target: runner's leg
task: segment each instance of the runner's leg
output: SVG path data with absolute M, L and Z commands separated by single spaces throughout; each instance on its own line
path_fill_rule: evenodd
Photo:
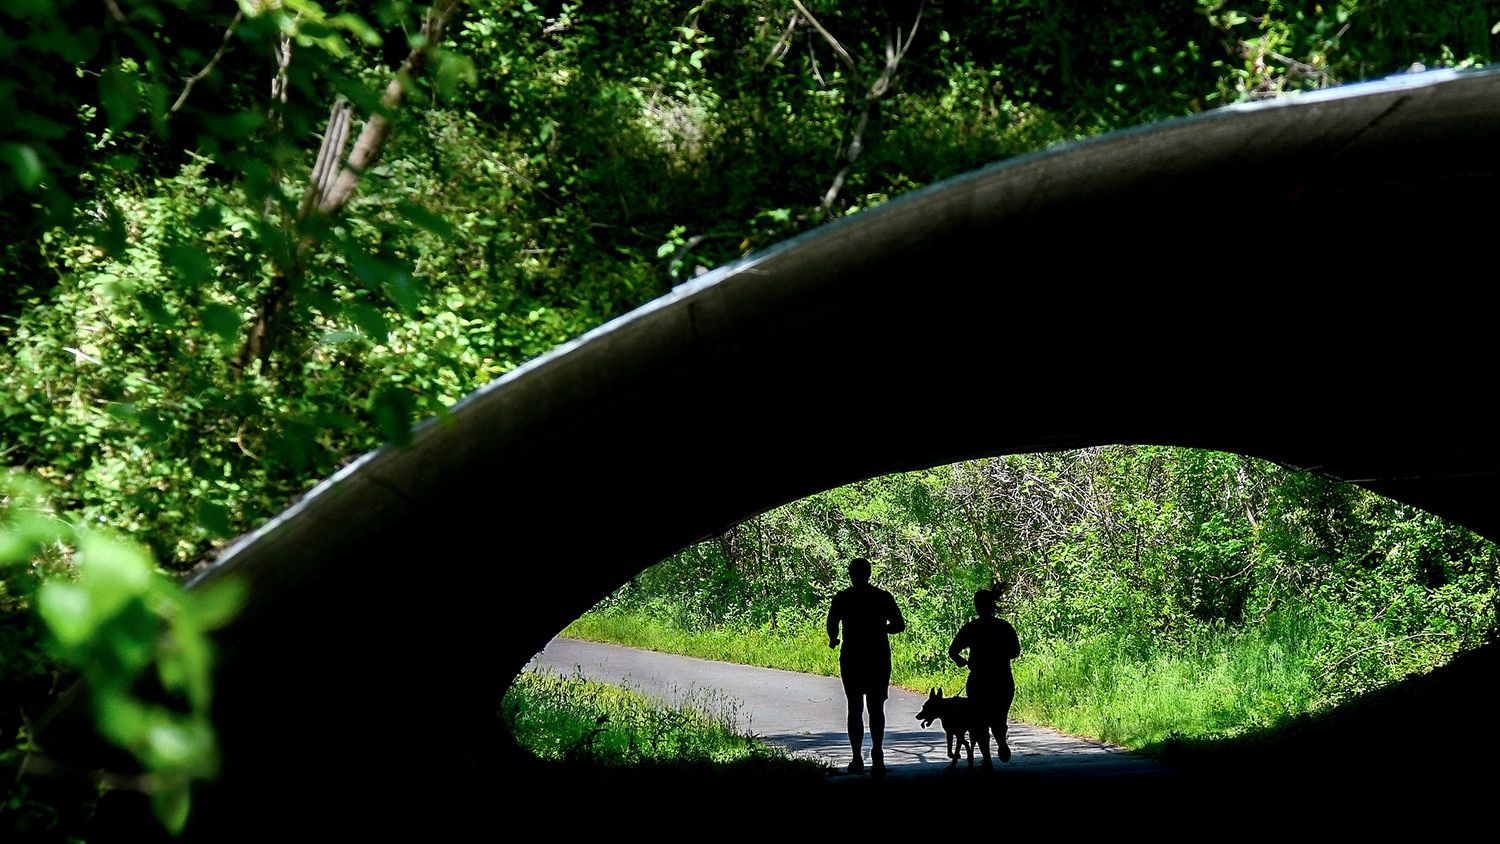
M 850 692 L 846 695 L 848 704 L 848 717 L 847 726 L 852 755 L 852 761 L 847 769 L 852 773 L 857 773 L 863 771 L 863 757 L 862 750 L 864 730 L 863 716 L 864 702 L 864 695 Z
M 1007 740 L 1008 730 L 1008 712 L 1014 697 L 1015 690 L 1013 684 L 1007 689 L 1003 690 L 995 712 L 993 728 L 997 744 L 997 754 L 1001 762 L 1009 762 L 1013 756 Z

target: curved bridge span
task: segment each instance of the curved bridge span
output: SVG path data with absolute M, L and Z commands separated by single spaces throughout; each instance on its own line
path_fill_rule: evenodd
M 327 822 L 371 829 L 436 816 L 503 825 L 524 815 L 538 795 L 523 782 L 495 792 L 475 770 L 530 771 L 493 718 L 502 690 L 554 633 L 633 575 L 668 555 L 772 507 L 857 479 L 988 455 L 1150 442 L 1240 452 L 1352 481 L 1500 538 L 1495 425 L 1488 409 L 1496 361 L 1490 299 L 1496 264 L 1496 164 L 1500 150 L 1500 74 L 1441 70 L 1209 113 L 1050 149 L 933 186 L 715 271 L 497 380 L 454 407 L 451 423 L 424 423 L 409 448 L 372 452 L 229 551 L 192 586 L 206 589 L 230 574 L 252 583 L 252 605 L 225 637 L 217 719 L 224 736 L 226 779 L 201 801 L 207 827 L 293 824 L 311 799 Z

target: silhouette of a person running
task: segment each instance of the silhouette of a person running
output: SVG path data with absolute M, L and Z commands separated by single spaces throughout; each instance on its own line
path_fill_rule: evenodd
M 951 643 L 949 650 L 950 658 L 960 667 L 969 667 L 967 690 L 971 708 L 980 723 L 974 724 L 974 735 L 980 743 L 984 768 L 992 767 L 990 755 L 990 730 L 994 732 L 997 744 L 996 750 L 1001 762 L 1009 762 L 1012 754 L 1007 742 L 1008 713 L 1015 694 L 1015 684 L 1010 662 L 1021 655 L 1018 637 L 1011 623 L 995 616 L 995 604 L 1000 592 L 987 589 L 976 590 L 973 601 L 978 617 L 963 625 Z
M 855 558 L 847 564 L 851 586 L 835 594 L 830 605 L 826 625 L 830 648 L 840 647 L 840 624 L 842 628 L 842 645 L 839 656 L 841 677 L 848 704 L 848 732 L 853 759 L 848 768 L 849 773 L 863 773 L 864 710 L 868 709 L 871 741 L 871 772 L 878 775 L 885 772 L 882 748 L 885 722 L 884 704 L 888 696 L 891 668 L 889 635 L 903 632 L 907 624 L 891 593 L 869 584 L 871 565 L 866 558 Z

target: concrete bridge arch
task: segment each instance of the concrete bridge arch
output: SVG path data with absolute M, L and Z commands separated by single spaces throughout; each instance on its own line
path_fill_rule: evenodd
M 203 801 L 208 826 L 288 821 L 299 794 L 315 795 L 325 817 L 380 827 L 392 818 L 520 816 L 534 795 L 521 786 L 508 797 L 475 785 L 474 765 L 525 766 L 492 724 L 499 692 L 554 632 L 646 566 L 769 508 L 857 479 L 982 456 L 1120 443 L 1157 443 L 1238 452 L 1350 480 L 1500 539 L 1495 487 L 1500 459 L 1490 407 L 1496 356 L 1488 285 L 1494 283 L 1500 74 L 1439 70 L 1203 114 L 1047 150 L 933 186 L 710 273 L 486 386 L 454 408 L 452 421 L 425 423 L 409 448 L 370 453 L 223 556 L 192 588 L 209 588 L 231 574 L 252 584 L 252 605 L 225 638 L 218 721 L 225 738 L 226 780 Z

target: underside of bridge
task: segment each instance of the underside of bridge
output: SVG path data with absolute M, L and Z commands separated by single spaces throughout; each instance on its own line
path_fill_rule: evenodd
M 345 829 L 442 819 L 503 826 L 567 783 L 543 776 L 496 725 L 497 699 L 528 659 L 560 629 L 631 576 L 669 555 L 769 508 L 857 479 L 989 455 L 1123 443 L 1167 444 L 1238 452 L 1356 482 L 1497 538 L 1493 320 L 1485 287 L 1494 280 L 1500 74 L 1436 71 L 1200 115 L 1048 150 L 934 186 L 713 272 L 491 384 L 455 407 L 451 423 L 427 422 L 410 447 L 371 453 L 226 553 L 192 588 L 238 577 L 252 585 L 251 605 L 224 638 L 216 716 L 225 747 L 223 782 L 204 793 L 191 830 L 207 841 L 234 830 L 290 827 L 309 816 Z M 69 719 L 59 718 L 51 736 L 63 745 Z

